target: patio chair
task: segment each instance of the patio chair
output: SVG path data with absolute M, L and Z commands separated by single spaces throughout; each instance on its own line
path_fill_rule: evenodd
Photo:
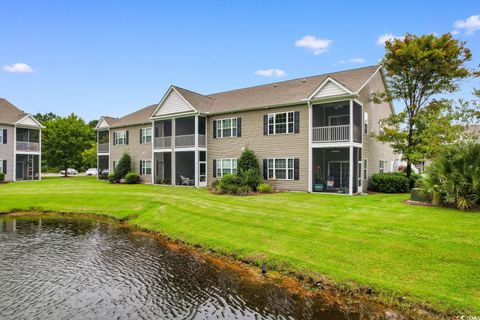
M 326 186 L 326 190 L 329 191 L 335 191 L 334 182 L 334 178 L 333 176 L 329 176 L 327 177 Z
M 183 177 L 185 176 L 180 175 L 180 177 L 182 181 L 181 185 L 188 185 L 186 186 L 192 185 L 193 180 L 188 177 Z

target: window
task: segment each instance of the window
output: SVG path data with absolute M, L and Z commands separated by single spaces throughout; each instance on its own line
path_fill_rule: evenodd
M 140 163 L 140 175 L 151 175 L 152 171 L 152 165 L 151 160 L 141 160 Z
M 364 112 L 364 133 L 367 134 L 368 134 L 368 113 L 366 112 Z
M 220 178 L 221 177 L 226 174 L 236 174 L 237 172 L 237 159 L 217 159 L 216 162 L 216 177 Z
M 152 128 L 144 128 L 140 129 L 140 143 L 142 144 L 146 144 L 151 143 L 152 139 Z
M 368 159 L 364 159 L 363 162 L 363 176 L 364 180 L 367 180 L 368 178 Z
M 289 133 L 294 133 L 294 112 L 284 112 L 282 113 L 268 114 L 268 134 L 270 135 L 274 134 Z
M 387 169 L 388 161 L 380 160 L 379 163 L 379 173 L 383 173 L 387 172 L 386 167 Z
M 114 141 L 115 145 L 123 145 L 128 144 L 127 141 L 127 131 L 125 130 L 121 130 L 123 131 L 115 131 L 114 134 Z
M 216 138 L 220 138 L 237 137 L 238 133 L 238 126 L 237 128 L 238 122 L 238 118 L 229 118 L 225 119 L 215 120 L 216 124 Z
M 267 159 L 267 166 L 268 174 L 267 178 L 270 180 L 274 179 L 279 180 L 294 180 L 294 158 L 287 158 L 285 159 Z

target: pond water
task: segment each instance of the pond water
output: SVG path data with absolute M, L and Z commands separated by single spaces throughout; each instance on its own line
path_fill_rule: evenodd
M 0 217 L 0 319 L 354 319 L 366 317 L 360 311 L 346 312 L 335 303 L 328 303 L 318 296 L 306 296 L 268 281 L 257 281 L 239 268 L 221 266 L 184 250 L 173 250 L 157 239 L 136 233 L 132 229 L 93 220 L 79 219 L 23 217 L 19 219 Z

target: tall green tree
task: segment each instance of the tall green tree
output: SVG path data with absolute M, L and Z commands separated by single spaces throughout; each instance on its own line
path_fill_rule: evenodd
M 53 120 L 59 119 L 60 117 L 60 116 L 51 112 L 43 114 L 39 113 L 38 113 L 34 115 L 35 119 L 36 119 L 45 126 L 46 125 L 48 121 Z
M 455 120 L 460 120 L 464 111 L 445 100 L 439 100 L 440 95 L 456 92 L 459 88 L 459 81 L 473 74 L 465 65 L 472 57 L 470 50 L 466 47 L 466 43 L 452 38 L 451 34 L 448 33 L 440 36 L 430 35 L 419 36 L 408 34 L 403 39 L 395 39 L 386 42 L 386 53 L 381 63 L 385 72 L 389 92 L 374 94 L 374 102 L 398 100 L 403 104 L 402 109 L 399 113 L 392 115 L 382 122 L 383 129 L 377 136 L 378 140 L 390 143 L 395 151 L 402 154 L 403 158 L 407 162 L 406 175 L 410 178 L 412 164 L 428 159 L 435 151 L 437 146 L 449 141 L 456 139 L 455 134 L 458 128 L 452 129 Z
M 71 167 L 79 169 L 83 167 L 83 158 L 82 153 L 87 149 L 91 148 L 95 141 L 91 138 L 95 136 L 92 128 L 90 128 L 84 121 L 73 113 L 67 117 L 49 121 L 42 134 L 42 144 L 43 156 L 50 167 L 59 167 L 65 170 L 65 177 L 67 174 L 67 168 Z
M 90 148 L 86 149 L 82 152 L 83 168 L 87 169 L 88 168 L 96 168 L 97 166 L 97 146 L 95 142 Z

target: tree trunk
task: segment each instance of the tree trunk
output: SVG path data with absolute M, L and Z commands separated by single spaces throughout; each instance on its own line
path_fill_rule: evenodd
M 410 180 L 412 168 L 411 167 L 412 165 L 409 159 L 407 159 L 407 165 L 405 170 L 406 176 L 409 180 Z
M 64 177 L 67 177 L 68 175 L 68 168 L 65 168 L 64 175 Z

